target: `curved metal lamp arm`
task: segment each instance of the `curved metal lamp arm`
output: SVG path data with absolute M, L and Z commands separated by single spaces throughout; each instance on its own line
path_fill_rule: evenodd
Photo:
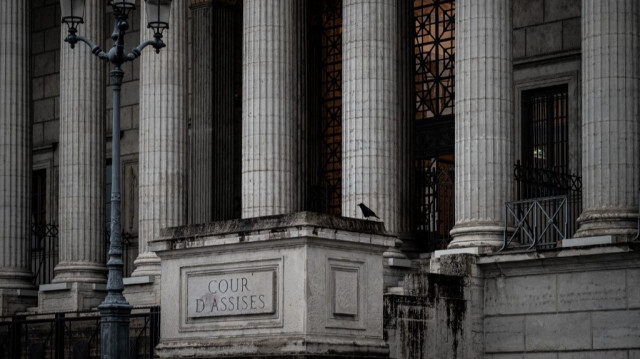
M 144 49 L 148 46 L 152 46 L 158 54 L 162 48 L 166 47 L 166 44 L 162 41 L 161 36 L 155 36 L 154 40 L 149 40 L 142 43 L 135 48 L 128 54 L 126 56 L 127 61 L 132 61 L 139 57 Z
M 75 44 L 79 41 L 87 44 L 90 48 L 92 53 L 102 60 L 109 60 L 108 54 L 106 53 L 97 45 L 91 40 L 74 34 L 69 34 L 64 41 L 69 43 L 71 48 L 75 48 Z

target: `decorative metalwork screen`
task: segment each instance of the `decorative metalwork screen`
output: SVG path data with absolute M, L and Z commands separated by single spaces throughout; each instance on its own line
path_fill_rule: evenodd
M 444 116 L 454 115 L 454 99 L 455 89 L 454 85 L 455 43 L 455 0 L 414 0 L 415 44 L 415 60 L 416 120 L 436 120 Z
M 341 164 L 342 130 L 342 0 L 324 0 L 322 6 L 322 29 L 321 42 L 322 46 L 321 83 L 321 129 L 322 133 L 321 146 L 321 167 L 322 185 L 326 190 L 326 195 L 328 199 L 328 213 L 336 215 L 341 215 L 341 190 L 342 168 Z
M 454 82 L 455 56 L 455 0 L 413 0 L 414 45 L 415 133 L 415 154 L 416 180 L 418 200 L 416 212 L 416 229 L 418 236 L 426 240 L 427 249 L 437 249 L 445 247 L 450 238 L 449 233 L 454 224 L 454 109 L 455 86 Z

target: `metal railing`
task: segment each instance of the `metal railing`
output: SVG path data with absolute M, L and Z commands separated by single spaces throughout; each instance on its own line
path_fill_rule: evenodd
M 51 358 L 55 359 L 78 358 L 100 358 L 100 314 L 95 310 L 85 312 L 66 312 L 46 314 L 18 315 L 7 317 L 0 317 L 0 357 L 13 358 Z M 155 348 L 160 338 L 160 307 L 134 308 L 131 315 L 130 336 L 130 358 L 154 358 Z
M 420 239 L 424 239 L 428 246 L 425 250 L 435 250 L 445 248 L 451 239 L 450 232 L 455 222 L 454 213 L 454 182 L 455 176 L 453 163 L 438 160 L 425 162 L 422 166 L 418 166 L 416 170 L 417 202 L 417 207 L 415 213 L 416 217 L 416 233 Z
M 568 204 L 567 196 L 557 196 L 555 197 L 537 198 L 533 199 L 507 202 L 505 205 L 505 220 L 504 243 L 501 250 L 509 249 L 522 248 L 530 249 L 535 248 L 551 248 L 556 246 L 559 241 L 567 238 L 569 217 Z M 514 223 L 514 228 L 513 232 L 509 231 L 509 223 Z
M 31 259 L 32 273 L 34 274 L 33 281 L 34 285 L 47 284 L 51 282 L 54 274 L 53 270 L 58 261 L 58 226 L 54 224 L 41 223 L 43 224 L 31 224 Z

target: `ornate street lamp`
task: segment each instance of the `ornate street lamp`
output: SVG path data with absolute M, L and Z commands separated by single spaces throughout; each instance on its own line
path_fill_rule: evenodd
M 147 8 L 148 27 L 154 30 L 154 39 L 141 43 L 129 53 L 124 52 L 124 38 L 129 26 L 127 21 L 129 12 L 135 9 L 135 0 L 110 0 L 108 4 L 112 7 L 115 20 L 115 27 L 112 36 L 115 45 L 106 53 L 91 40 L 77 35 L 77 26 L 83 23 L 85 0 L 61 0 L 62 22 L 67 25 L 69 34 L 65 40 L 73 49 L 76 43 L 83 42 L 91 48 L 92 53 L 102 60 L 109 61 L 113 66 L 111 73 L 111 82 L 113 89 L 112 185 L 111 190 L 111 225 L 108 267 L 107 296 L 99 307 L 101 315 L 101 355 L 103 359 L 129 358 L 129 329 L 131 306 L 124 297 L 122 249 L 120 213 L 121 209 L 120 178 L 120 100 L 121 86 L 124 73 L 120 66 L 139 57 L 144 48 L 151 46 L 158 52 L 166 46 L 162 40 L 162 31 L 168 27 L 171 0 L 146 0 Z

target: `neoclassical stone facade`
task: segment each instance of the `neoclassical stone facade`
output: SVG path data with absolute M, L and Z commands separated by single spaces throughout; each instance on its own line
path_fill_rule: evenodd
M 290 316 L 287 300 L 259 313 L 266 329 L 275 321 L 301 335 L 334 335 L 341 330 L 381 357 L 442 357 L 487 358 L 547 354 L 555 358 L 611 354 L 634 359 L 640 353 L 640 295 L 634 285 L 640 283 L 638 241 L 640 181 L 640 44 L 640 6 L 633 0 L 321 0 L 174 0 L 165 50 L 145 53 L 137 63 L 127 64 L 122 92 L 122 183 L 127 297 L 134 305 L 175 306 L 162 330 L 176 336 L 160 346 L 165 357 L 190 355 L 178 342 L 185 328 L 231 327 L 242 350 L 222 352 L 223 338 L 201 343 L 197 353 L 276 355 L 284 352 L 251 352 L 242 332 L 268 342 L 270 330 L 234 328 L 234 318 L 200 317 L 200 307 L 179 309 L 189 298 L 188 275 L 196 265 L 217 281 L 225 273 L 246 273 L 263 260 L 277 278 L 286 262 L 302 273 L 281 278 L 321 290 L 321 299 L 296 292 L 312 327 L 326 316 L 328 325 L 314 334 L 280 318 Z M 58 2 L 5 0 L 0 6 L 0 193 L 0 314 L 90 310 L 104 297 L 109 171 L 111 101 L 106 67 L 81 46 L 71 49 L 61 41 L 67 30 L 59 25 Z M 80 33 L 106 46 L 111 29 L 108 6 L 89 0 Z M 341 287 L 345 297 L 360 295 L 345 288 L 362 284 L 370 306 L 386 312 L 374 314 L 331 293 Z M 143 0 L 138 2 L 129 38 L 148 40 Z M 319 356 L 331 353 L 331 339 L 301 346 Z M 251 260 L 241 266 L 224 262 L 225 252 L 242 263 L 244 244 Z M 370 207 L 378 216 L 365 218 L 360 203 Z M 574 336 L 567 323 L 590 330 Z M 299 344 L 298 339 L 279 333 L 277 339 Z M 385 322 L 360 326 L 364 317 Z M 413 338 L 409 322 L 422 325 Z M 282 290 L 288 285 L 276 281 L 269 289 Z M 338 352 L 365 355 L 340 345 Z M 528 303 L 523 293 L 535 297 L 540 306 Z M 365 261 L 376 277 L 366 278 Z M 56 228 L 44 236 L 37 228 Z M 300 252 L 307 264 L 295 262 Z M 503 339 L 500 327 L 511 333 Z

